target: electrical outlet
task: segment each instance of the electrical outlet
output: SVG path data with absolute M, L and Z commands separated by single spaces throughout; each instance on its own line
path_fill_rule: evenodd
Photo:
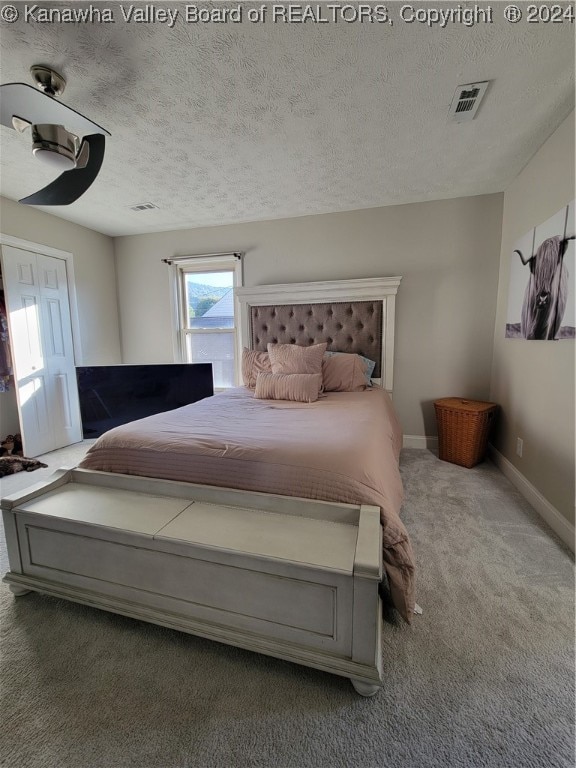
M 516 452 L 519 457 L 522 457 L 523 453 L 523 441 L 522 439 L 518 437 L 517 439 Z

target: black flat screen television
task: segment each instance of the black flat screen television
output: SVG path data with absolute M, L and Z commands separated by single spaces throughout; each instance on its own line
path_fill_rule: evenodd
M 193 364 L 123 365 L 76 367 L 84 439 L 94 438 L 119 425 L 151 415 L 183 406 L 213 395 L 212 363 Z

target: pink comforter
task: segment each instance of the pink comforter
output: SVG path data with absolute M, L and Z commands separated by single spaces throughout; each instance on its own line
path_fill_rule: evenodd
M 84 468 L 339 502 L 372 504 L 381 507 L 384 561 L 394 604 L 406 620 L 410 622 L 414 601 L 414 568 L 412 551 L 407 532 L 399 516 L 403 494 L 398 465 L 402 436 L 391 402 L 383 390 L 375 388 L 362 392 L 329 392 L 315 403 L 305 404 L 255 399 L 251 391 L 241 386 L 194 404 L 129 423 L 111 430 L 98 439 L 80 466 Z

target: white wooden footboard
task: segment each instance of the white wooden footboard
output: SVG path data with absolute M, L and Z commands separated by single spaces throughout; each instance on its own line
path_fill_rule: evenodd
M 381 685 L 380 606 L 377 587 L 382 575 L 381 532 L 378 507 L 337 504 L 75 469 L 58 471 L 50 481 L 1 500 L 11 569 L 4 579 L 16 595 L 35 590 L 349 677 L 361 695 L 374 695 Z

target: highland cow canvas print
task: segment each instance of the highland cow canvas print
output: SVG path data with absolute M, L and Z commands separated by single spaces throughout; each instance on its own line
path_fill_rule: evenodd
M 549 340 L 572 339 L 576 338 L 576 298 L 575 294 L 576 252 L 575 200 L 543 223 L 535 227 L 516 242 L 511 255 L 509 292 L 506 328 L 506 337 L 530 340 Z

